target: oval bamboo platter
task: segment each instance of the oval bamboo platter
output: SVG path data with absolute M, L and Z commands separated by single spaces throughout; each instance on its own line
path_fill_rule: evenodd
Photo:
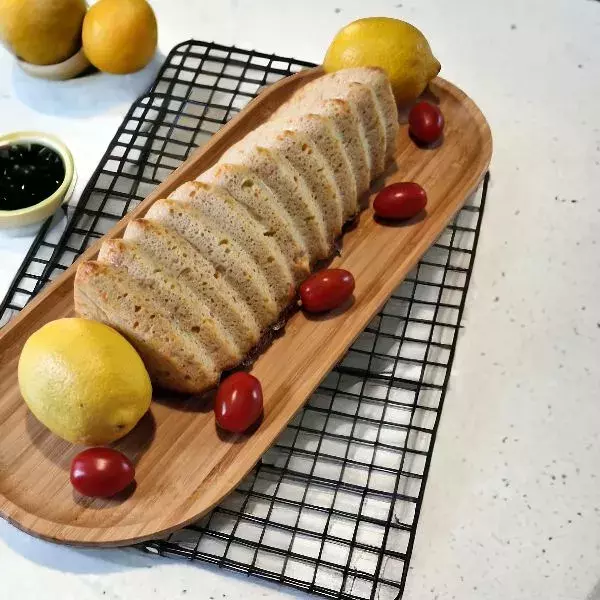
M 101 500 L 78 497 L 69 484 L 69 464 L 74 455 L 82 449 L 62 441 L 42 426 L 28 411 L 20 395 L 17 378 L 18 356 L 27 337 L 50 320 L 73 315 L 73 283 L 76 264 L 32 301 L 0 334 L 0 514 L 18 527 L 34 535 L 57 542 L 85 546 L 121 546 L 159 536 L 193 522 L 216 506 L 248 473 L 416 263 L 479 184 L 488 167 L 492 149 L 490 129 L 480 110 L 463 92 L 448 82 L 438 78 L 430 87 L 446 118 L 444 143 L 436 149 L 419 149 L 409 138 L 406 124 L 400 129 L 396 162 L 383 177 L 385 185 L 400 180 L 418 181 L 428 192 L 427 216 L 402 226 L 388 227 L 375 222 L 371 209 L 364 210 L 357 225 L 344 236 L 340 255 L 331 265 L 351 270 L 356 280 L 355 302 L 345 311 L 317 319 L 297 313 L 288 321 L 285 330 L 257 360 L 251 371 L 262 381 L 265 401 L 264 419 L 253 435 L 225 435 L 217 431 L 210 403 L 165 396 L 155 398 L 151 409 L 132 433 L 115 445 L 137 462 L 136 489 L 126 498 Z M 109 232 L 108 237 L 120 235 L 129 220 L 143 214 L 153 201 L 210 167 L 228 147 L 270 116 L 297 88 L 321 73 L 320 69 L 307 70 L 271 85 L 181 166 L 134 211 Z M 82 259 L 94 258 L 98 244 L 83 255 Z

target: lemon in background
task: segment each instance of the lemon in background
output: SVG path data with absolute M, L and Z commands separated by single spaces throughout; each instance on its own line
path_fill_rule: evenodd
M 126 435 L 149 409 L 152 393 L 150 379 L 141 359 L 131 344 L 115 330 L 99 322 L 78 318 L 66 318 L 50 322 L 31 335 L 23 347 L 18 366 L 19 386 L 24 399 L 34 416 L 56 435 L 70 442 L 92 445 L 109 443 Z
M 154 12 L 146 0 L 100 0 L 89 9 L 83 24 L 82 38 L 84 51 L 89 61 L 99 70 L 115 74 L 126 74 L 140 70 L 150 62 L 155 52 L 157 44 L 157 25 Z
M 441 66 L 439 62 L 433 55 L 428 41 L 417 28 L 406 22 L 396 19 L 384 17 L 370 17 L 352 22 L 337 33 L 327 51 L 323 64 L 325 71 L 330 72 L 345 68 L 371 66 L 383 68 L 389 76 L 396 100 L 400 104 L 406 104 L 415 100 L 424 90 L 429 82 L 439 73 Z
M 38 65 L 48 65 L 62 62 L 77 52 L 81 44 L 81 30 L 86 10 L 85 0 L 0 0 L 0 39 L 11 52 L 24 61 Z

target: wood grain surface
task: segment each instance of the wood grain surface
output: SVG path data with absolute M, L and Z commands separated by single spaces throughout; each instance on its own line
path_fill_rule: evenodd
M 228 435 L 217 430 L 209 401 L 164 395 L 155 398 L 151 410 L 130 434 L 115 445 L 136 462 L 136 489 L 120 498 L 105 500 L 82 498 L 72 490 L 69 480 L 69 462 L 80 449 L 54 436 L 29 413 L 20 395 L 16 369 L 21 348 L 29 335 L 50 320 L 73 315 L 73 283 L 76 264 L 35 298 L 0 334 L 0 514 L 18 527 L 34 535 L 57 542 L 89 546 L 118 546 L 156 537 L 195 521 L 221 501 L 247 474 L 416 263 L 479 184 L 488 167 L 492 150 L 491 133 L 484 117 L 475 104 L 456 87 L 438 77 L 429 90 L 438 101 L 447 121 L 442 145 L 434 149 L 421 149 L 410 140 L 406 124 L 400 127 L 396 164 L 392 164 L 378 185 L 404 180 L 419 182 L 428 192 L 427 216 L 401 226 L 386 226 L 376 222 L 370 209 L 363 211 L 357 225 L 344 236 L 340 255 L 331 265 L 348 269 L 356 278 L 355 302 L 346 310 L 315 319 L 298 312 L 288 322 L 284 331 L 259 358 L 251 371 L 262 381 L 265 401 L 264 419 L 253 435 Z M 119 236 L 129 220 L 143 214 L 151 203 L 211 166 L 228 147 L 266 119 L 294 90 L 319 74 L 319 69 L 304 71 L 270 86 L 183 164 L 140 205 L 107 235 Z M 79 259 L 90 259 L 97 253 L 98 243 Z

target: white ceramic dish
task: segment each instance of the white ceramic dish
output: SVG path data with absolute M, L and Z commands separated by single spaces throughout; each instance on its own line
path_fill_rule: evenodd
M 60 63 L 48 65 L 38 65 L 30 63 L 17 59 L 17 62 L 23 71 L 34 77 L 52 80 L 66 80 L 77 76 L 91 66 L 84 52 L 82 47 L 77 53 Z
M 49 134 L 32 131 L 23 131 L 0 136 L 0 147 L 17 144 L 37 143 L 48 147 L 57 152 L 63 163 L 65 172 L 63 181 L 54 193 L 33 206 L 17 210 L 0 210 L 0 229 L 9 229 L 16 230 L 23 229 L 43 221 L 49 217 L 65 202 L 70 198 L 76 181 L 76 177 L 73 158 L 71 153 L 65 145 L 57 138 Z

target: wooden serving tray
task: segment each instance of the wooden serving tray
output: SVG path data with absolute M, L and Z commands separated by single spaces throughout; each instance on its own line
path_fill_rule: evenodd
M 396 163 L 383 178 L 385 185 L 400 180 L 419 182 L 428 192 L 427 216 L 401 226 L 387 226 L 377 223 L 370 208 L 361 214 L 358 225 L 344 236 L 341 254 L 331 265 L 351 270 L 356 280 L 355 301 L 346 311 L 316 318 L 297 313 L 288 321 L 285 332 L 259 358 L 251 371 L 263 382 L 265 418 L 252 435 L 223 434 L 216 429 L 210 402 L 163 396 L 155 398 L 150 411 L 130 434 L 114 445 L 135 460 L 137 488 L 126 498 L 102 500 L 79 497 L 68 482 L 70 461 L 81 449 L 57 438 L 30 414 L 19 393 L 16 367 L 22 346 L 30 334 L 51 320 L 73 315 L 73 280 L 78 261 L 95 257 L 100 243 L 89 249 L 73 266 L 35 298 L 0 334 L 0 514 L 18 527 L 34 535 L 57 542 L 86 546 L 121 546 L 159 536 L 193 522 L 216 506 L 247 474 L 416 263 L 479 184 L 488 167 L 492 150 L 491 134 L 485 118 L 474 103 L 459 89 L 438 77 L 431 85 L 431 93 L 438 98 L 446 120 L 444 142 L 436 149 L 419 149 L 409 138 L 406 124 L 400 127 Z M 261 123 L 300 86 L 322 73 L 319 68 L 300 72 L 269 87 L 160 185 L 140 206 L 121 221 L 106 237 L 119 236 L 130 219 L 143 215 L 155 199 L 160 198 L 210 167 L 227 148 Z

